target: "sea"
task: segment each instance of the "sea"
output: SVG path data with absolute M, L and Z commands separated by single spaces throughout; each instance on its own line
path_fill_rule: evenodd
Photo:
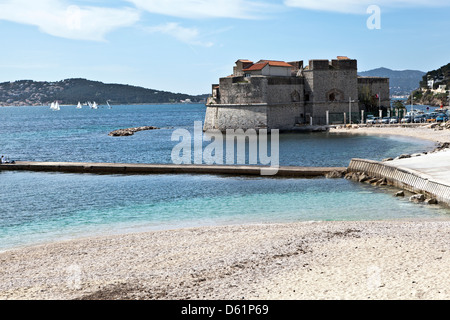
M 46 243 L 94 236 L 207 226 L 315 221 L 429 219 L 450 219 L 450 210 L 443 206 L 415 204 L 404 198 L 394 197 L 395 188 L 383 186 L 376 187 L 343 179 L 311 178 L 279 178 L 267 176 L 244 177 L 234 176 L 177 174 L 132 175 L 82 174 L 10 171 L 0 171 L 0 251 Z M 201 104 L 166 104 L 162 105 L 125 105 L 101 106 L 96 110 L 85 107 L 78 109 L 74 106 L 61 106 L 61 111 L 53 111 L 47 106 L 19 107 L 0 107 L 0 153 L 10 160 L 133 163 L 172 163 L 172 150 L 180 141 L 172 137 L 177 129 L 185 129 L 192 134 L 192 141 L 200 137 L 195 137 L 194 124 L 204 120 L 206 106 Z M 309 133 L 281 133 L 279 137 L 279 165 L 347 167 L 352 157 L 380 160 L 402 154 L 429 151 L 435 148 L 434 142 L 403 137 L 336 134 L 325 132 Z M 131 136 L 114 137 L 107 134 L 114 130 L 139 126 L 157 126 L 158 130 L 140 131 Z

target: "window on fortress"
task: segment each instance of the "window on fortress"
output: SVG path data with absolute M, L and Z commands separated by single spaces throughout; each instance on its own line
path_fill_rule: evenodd
M 330 102 L 337 101 L 341 101 L 342 99 L 342 93 L 340 91 L 336 90 L 332 90 L 332 91 L 328 93 L 328 101 L 332 101 Z
M 300 93 L 299 95 L 298 91 L 294 90 L 291 94 L 291 100 L 292 102 L 296 102 L 300 101 Z

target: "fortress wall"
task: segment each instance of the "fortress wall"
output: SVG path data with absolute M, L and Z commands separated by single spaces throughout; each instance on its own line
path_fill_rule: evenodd
M 214 106 L 207 106 L 205 114 L 205 121 L 204 119 L 203 129 L 204 131 L 213 129 L 217 129 L 217 122 L 216 124 L 217 119 L 218 107 Z
M 267 99 L 267 79 L 263 77 L 252 77 L 248 78 L 242 77 L 237 77 L 233 78 L 220 78 L 220 104 L 242 104 L 261 103 L 265 103 Z
M 238 106 L 224 105 L 216 106 L 212 105 L 207 107 L 204 126 L 204 130 L 213 129 L 217 129 L 224 131 L 227 129 L 241 129 L 246 130 L 251 128 L 254 129 L 263 129 L 267 128 L 267 105 L 255 105 L 251 106 L 239 105 Z
M 270 104 L 287 104 L 287 103 L 304 101 L 304 82 L 302 78 L 290 77 L 285 77 L 275 78 L 273 77 L 268 79 L 267 94 L 267 103 Z
M 390 107 L 390 101 L 389 94 L 390 96 L 389 82 L 389 78 L 367 77 L 358 77 L 357 81 L 358 85 L 358 90 L 361 91 L 363 87 L 368 87 L 373 96 L 374 95 L 379 93 L 381 98 L 381 106 Z
M 270 129 L 274 128 L 275 129 L 288 130 L 293 128 L 298 120 L 302 120 L 304 118 L 300 116 L 305 114 L 304 109 L 303 103 L 292 103 L 284 105 L 276 105 L 268 106 L 267 110 L 268 128 Z
M 345 69 L 341 70 L 327 70 L 305 71 L 305 89 L 313 92 L 310 97 L 309 104 L 314 104 L 311 111 L 313 118 L 324 118 L 327 110 L 331 113 L 341 113 L 348 112 L 349 108 L 348 102 L 350 97 L 353 101 L 358 99 L 357 72 L 353 69 Z M 335 90 L 340 93 L 337 95 L 337 101 L 329 101 L 329 94 L 331 90 Z M 358 110 L 357 104 L 354 104 L 354 111 L 357 112 Z
M 313 84 L 312 88 L 314 93 L 313 97 L 313 101 L 319 103 L 323 102 L 328 101 L 328 97 L 327 93 L 332 89 L 336 88 L 344 94 L 340 97 L 340 101 L 347 101 L 348 103 L 349 98 L 356 99 L 358 98 L 358 94 L 357 77 L 356 70 L 330 70 L 328 71 L 313 71 Z

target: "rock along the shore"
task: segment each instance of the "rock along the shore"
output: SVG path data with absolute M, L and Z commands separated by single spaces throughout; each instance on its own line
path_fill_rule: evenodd
M 159 129 L 158 127 L 150 126 L 142 126 L 140 127 L 128 128 L 124 129 L 120 129 L 113 131 L 109 133 L 109 136 L 129 136 L 134 134 L 135 132 L 147 130 L 152 130 Z

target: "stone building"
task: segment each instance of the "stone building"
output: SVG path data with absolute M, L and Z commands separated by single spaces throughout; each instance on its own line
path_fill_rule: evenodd
M 389 107 L 389 78 L 357 77 L 357 61 L 346 57 L 338 57 L 332 60 L 310 60 L 308 65 L 304 66 L 302 61 L 289 62 L 269 60 L 261 60 L 255 63 L 249 60 L 238 60 L 233 70 L 233 74 L 227 77 L 220 78 L 219 84 L 212 84 L 212 94 L 208 99 L 204 126 L 204 130 L 217 129 L 224 131 L 228 129 L 271 129 L 290 130 L 307 126 L 349 122 L 351 117 L 352 122 L 359 122 L 364 105 L 360 105 L 358 97 L 361 90 L 369 91 L 371 95 L 379 95 L 383 107 Z

